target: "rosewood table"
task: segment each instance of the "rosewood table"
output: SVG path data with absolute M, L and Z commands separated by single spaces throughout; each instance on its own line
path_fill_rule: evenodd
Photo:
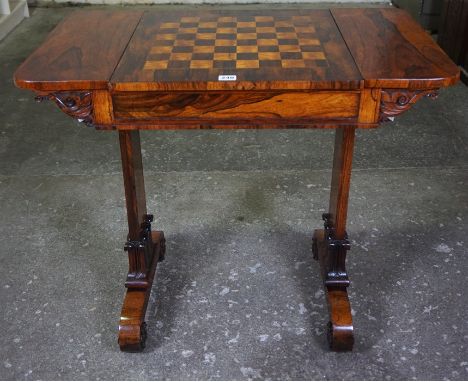
M 457 83 L 459 70 L 423 30 L 403 11 L 391 8 L 311 10 L 236 11 L 220 9 L 205 11 L 112 11 L 100 10 L 78 11 L 65 18 L 51 33 L 46 40 L 15 72 L 15 85 L 35 91 L 39 100 L 53 100 L 64 113 L 99 130 L 115 130 L 119 133 L 129 231 L 125 249 L 128 253 L 129 267 L 119 329 L 119 344 L 123 351 L 138 351 L 144 348 L 146 336 L 145 314 L 157 263 L 165 257 L 164 233 L 151 230 L 152 215 L 147 214 L 139 130 L 218 128 L 331 128 L 336 130 L 329 210 L 324 216 L 324 229 L 313 232 L 312 254 L 319 262 L 329 308 L 328 339 L 332 350 L 351 350 L 354 342 L 351 310 L 347 292 L 349 280 L 345 267 L 345 256 L 350 247 L 346 231 L 347 210 L 355 132 L 356 128 L 373 128 L 405 111 L 424 95 L 435 99 L 438 89 Z

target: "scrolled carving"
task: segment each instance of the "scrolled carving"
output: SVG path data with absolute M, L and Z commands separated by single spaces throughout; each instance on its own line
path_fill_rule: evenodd
M 399 115 L 407 110 L 420 99 L 425 96 L 434 99 L 438 96 L 438 89 L 420 90 L 394 89 L 382 89 L 380 105 L 380 122 L 393 121 L 394 117 Z
M 44 94 L 38 94 L 35 99 L 39 102 L 47 100 L 53 100 L 62 111 L 66 114 L 89 126 L 93 126 L 93 116 L 92 93 L 88 91 L 86 92 L 59 92 Z

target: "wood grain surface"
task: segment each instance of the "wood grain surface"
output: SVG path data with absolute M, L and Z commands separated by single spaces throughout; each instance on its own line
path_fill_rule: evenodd
M 335 238 L 340 240 L 345 238 L 346 232 L 346 226 L 348 206 L 348 199 L 350 186 L 352 163 L 354 147 L 355 133 L 355 128 L 341 128 L 336 130 L 335 135 L 335 140 L 331 188 L 329 205 L 330 223 L 335 229 Z
M 113 88 L 120 91 L 163 90 L 218 90 L 229 89 L 246 90 L 275 89 L 355 89 L 360 87 L 361 77 L 331 15 L 329 10 L 233 11 L 213 10 L 192 12 L 189 16 L 186 11 L 147 12 L 143 17 L 111 80 Z M 235 75 L 236 81 L 219 81 L 218 75 Z
M 332 9 L 332 14 L 363 77 L 365 87 L 409 88 L 413 89 L 422 88 L 434 88 L 454 84 L 459 79 L 459 69 L 448 57 L 424 30 L 406 12 L 393 8 L 371 9 L 361 8 L 363 9 Z
M 139 120 L 152 118 L 156 119 L 196 119 L 245 118 L 254 120 L 263 119 L 271 119 L 294 118 L 301 119 L 314 117 L 319 118 L 345 118 L 356 117 L 358 113 L 359 97 L 359 92 L 339 92 L 323 91 L 310 93 L 304 92 L 282 93 L 258 92 L 251 93 L 237 92 L 226 93 L 212 92 L 191 93 L 133 92 L 120 92 L 113 95 L 114 112 L 116 120 L 135 119 Z
M 107 89 L 117 91 L 270 90 L 344 90 L 365 88 L 393 88 L 426 89 L 452 85 L 459 78 L 459 70 L 423 29 L 406 12 L 392 8 L 363 8 L 320 10 L 302 10 L 238 11 L 219 8 L 208 11 L 185 12 L 179 11 L 127 11 L 81 10 L 68 15 L 54 30 L 43 44 L 22 64 L 15 74 L 16 86 L 42 91 Z M 220 81 L 218 75 L 235 75 L 235 81 Z
M 15 82 L 18 87 L 40 90 L 67 90 L 106 89 L 111 76 L 128 42 L 140 19 L 143 11 L 84 10 L 74 12 L 66 17 L 51 33 L 43 44 L 19 67 L 15 74 Z

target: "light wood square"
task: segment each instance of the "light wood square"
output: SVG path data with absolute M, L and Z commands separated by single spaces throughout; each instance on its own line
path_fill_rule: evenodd
M 215 44 L 215 46 L 236 46 L 236 40 L 218 39 L 216 39 Z
M 156 40 L 175 40 L 176 36 L 176 34 L 157 34 L 156 36 Z
M 291 27 L 292 25 L 291 21 L 286 20 L 282 20 L 280 21 L 275 21 L 275 27 Z
M 258 55 L 259 60 L 281 60 L 281 56 L 279 52 L 259 52 Z
M 150 53 L 153 54 L 167 53 L 171 53 L 173 47 L 171 46 L 154 46 L 150 49 Z
M 215 21 L 210 21 L 206 22 L 201 22 L 197 25 L 201 28 L 216 28 L 217 26 L 217 22 Z
M 216 33 L 197 33 L 196 35 L 196 39 L 201 40 L 212 40 L 216 39 Z
M 257 27 L 256 30 L 257 33 L 276 33 L 276 28 L 272 27 Z
M 256 22 L 237 22 L 237 27 L 239 28 L 256 27 Z
M 194 46 L 193 48 L 193 52 L 196 53 L 212 53 L 215 51 L 215 47 L 210 45 L 211 46 Z
M 217 29 L 217 33 L 230 34 L 236 34 L 237 32 L 237 28 L 235 27 L 221 27 Z
M 144 65 L 143 69 L 148 70 L 167 69 L 168 63 L 168 61 L 146 61 Z
M 259 68 L 259 60 L 237 60 L 236 63 L 236 68 L 242 69 Z
M 257 45 L 260 46 L 278 46 L 278 40 L 276 39 L 258 39 L 257 41 Z
M 181 33 L 196 33 L 198 32 L 198 28 L 194 27 L 190 27 L 192 28 L 179 28 L 178 32 Z
M 193 69 L 201 69 L 212 68 L 212 61 L 210 60 L 192 60 L 190 63 L 190 68 Z
M 304 68 L 305 66 L 305 62 L 302 60 L 282 60 L 282 67 L 285 68 Z
M 258 46 L 254 45 L 252 46 L 237 46 L 236 48 L 236 52 L 239 53 L 257 53 L 258 51 Z
M 302 55 L 304 59 L 315 60 L 326 60 L 326 57 L 324 53 L 322 52 L 303 52 Z
M 236 58 L 236 54 L 234 53 L 214 53 L 214 57 L 213 58 L 214 60 L 223 61 L 228 61 L 235 60 Z
M 255 33 L 238 33 L 237 35 L 237 39 L 240 40 L 252 39 L 256 39 L 257 38 L 257 34 Z
M 276 35 L 278 39 L 297 39 L 297 37 L 296 33 L 292 32 L 278 32 Z

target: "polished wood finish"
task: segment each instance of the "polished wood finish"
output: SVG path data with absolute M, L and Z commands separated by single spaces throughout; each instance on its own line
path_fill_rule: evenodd
M 15 82 L 17 86 L 37 90 L 69 90 L 106 89 L 111 76 L 121 57 L 142 15 L 142 11 L 117 11 L 92 10 L 90 11 L 77 11 L 68 16 L 53 30 L 46 41 L 20 66 L 15 74 Z
M 399 115 L 424 96 L 435 98 L 438 88 L 454 84 L 460 75 L 458 69 L 419 26 L 399 9 L 365 9 L 239 11 L 223 9 L 188 13 L 173 11 L 79 11 L 67 17 L 51 34 L 44 44 L 23 63 L 14 75 L 17 86 L 34 90 L 38 101 L 51 100 L 66 114 L 98 129 L 119 131 L 129 231 L 125 249 L 128 253 L 129 268 L 125 285 L 127 289 L 119 327 L 119 344 L 123 351 L 140 351 L 144 346 L 146 332 L 144 318 L 157 263 L 164 258 L 165 245 L 163 232 L 151 232 L 152 215 L 147 215 L 139 129 L 236 128 L 335 128 L 336 132 L 329 213 L 324 214 L 324 229 L 315 231 L 313 237 L 313 255 L 319 261 L 330 313 L 328 336 L 332 350 L 351 350 L 354 340 L 351 310 L 347 292 L 349 280 L 345 266 L 346 254 L 350 247 L 346 231 L 347 212 L 355 129 L 374 127 Z
M 346 289 L 349 285 L 349 280 L 345 265 L 346 253 L 350 246 L 347 238 L 346 225 L 354 143 L 355 135 L 355 127 L 338 128 L 335 133 L 335 141 L 330 200 L 328 213 L 323 216 L 325 223 L 325 230 L 315 230 L 313 238 L 313 250 L 314 258 L 319 260 L 325 288 L 330 314 L 330 320 L 328 328 L 328 338 L 330 346 L 333 350 L 342 351 L 352 350 L 354 341 L 351 309 Z
M 113 122 L 113 109 L 111 96 L 109 90 L 97 90 L 93 92 L 93 98 L 92 102 L 94 106 L 93 113 L 93 122 L 97 125 L 107 125 L 107 126 Z
M 140 134 L 138 130 L 131 131 L 120 131 L 119 134 L 128 222 L 128 239 L 125 245 L 125 249 L 128 253 L 129 267 L 126 283 L 127 291 L 123 305 L 119 328 L 119 344 L 121 349 L 125 351 L 138 351 L 144 349 L 146 338 L 146 326 L 144 319 L 154 277 L 157 262 L 164 260 L 165 250 L 165 241 L 163 231 L 151 232 L 152 215 L 147 214 L 142 160 L 140 142 Z
M 185 121 L 206 121 L 211 122 L 222 119 L 229 120 L 233 118 L 239 118 L 243 120 L 262 120 L 267 121 L 276 120 L 284 124 L 286 118 L 293 121 L 308 120 L 313 116 L 318 119 L 341 119 L 357 117 L 360 97 L 358 92 L 343 92 L 339 93 L 322 91 L 313 93 L 299 92 L 282 93 L 262 92 L 237 92 L 229 94 L 212 92 L 193 93 L 189 92 L 180 93 L 140 92 L 120 92 L 113 95 L 114 114 L 117 121 L 154 119 L 161 123 L 168 121 L 173 122 L 175 118 Z
M 145 348 L 147 336 L 146 329 L 145 316 L 158 260 L 164 258 L 165 250 L 165 243 L 164 234 L 160 231 L 153 231 L 151 234 L 151 242 L 153 243 L 151 251 L 154 259 L 150 267 L 148 276 L 149 282 L 145 288 L 128 288 L 126 292 L 122 309 L 119 326 L 119 332 L 118 341 L 121 351 L 135 352 L 143 350 Z
M 451 85 L 457 82 L 459 75 L 459 70 L 427 33 L 423 32 L 421 28 L 407 13 L 402 10 L 392 8 L 374 9 L 333 9 L 332 12 L 347 45 L 364 79 L 364 87 L 399 88 L 419 89 L 424 88 L 434 88 Z
M 224 12 L 203 10 L 192 12 L 188 17 L 185 11 L 173 12 L 149 12 L 145 14 L 117 68 L 111 79 L 114 88 L 121 91 L 161 90 L 224 90 L 228 89 L 247 90 L 300 88 L 305 89 L 352 89 L 359 88 L 361 77 L 335 23 L 329 10 L 303 10 L 299 15 L 297 11 L 261 11 L 238 11 Z M 218 75 L 237 75 L 236 81 L 218 81 Z
M 354 332 L 351 311 L 351 307 L 348 296 L 347 290 L 347 286 L 340 286 L 324 285 L 330 319 L 327 325 L 327 338 L 330 348 L 335 351 L 351 351 L 354 344 Z M 313 250 L 314 258 L 319 261 L 322 278 L 327 281 L 327 275 L 333 255 L 330 250 L 329 244 L 327 239 L 326 230 L 321 229 L 314 231 L 313 240 Z
M 129 239 L 138 241 L 140 232 L 140 227 L 145 215 L 147 214 L 144 181 L 143 167 L 141 154 L 140 137 L 139 131 L 120 131 L 119 135 L 123 172 L 126 201 L 128 225 L 129 227 Z
M 138 130 L 119 131 L 121 157 L 122 161 L 124 183 L 127 214 L 129 232 L 125 250 L 128 251 L 129 261 L 129 271 L 127 276 L 126 287 L 139 288 L 147 288 L 151 283 L 150 270 L 154 261 L 153 254 L 153 246 L 151 232 L 151 224 L 153 216 L 147 214 L 144 184 L 144 178 L 140 142 L 140 134 Z
M 336 129 L 335 138 L 334 155 L 333 164 L 329 210 L 329 215 L 330 224 L 334 226 L 335 230 L 335 235 L 337 239 L 343 239 L 345 234 L 346 226 L 348 203 L 348 199 L 351 175 L 352 162 L 355 136 L 355 127 L 349 127 Z

